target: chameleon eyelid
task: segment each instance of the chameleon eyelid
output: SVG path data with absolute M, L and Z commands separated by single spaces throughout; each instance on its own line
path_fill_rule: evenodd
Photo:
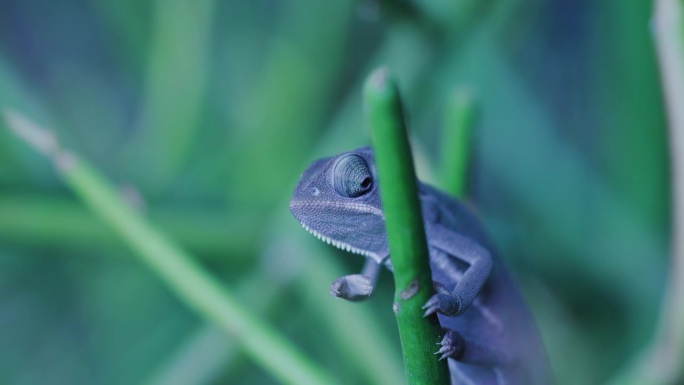
M 350 198 L 355 198 L 363 195 L 369 192 L 372 188 L 373 175 L 368 164 L 364 158 L 355 154 L 346 154 L 336 160 L 331 173 L 332 185 L 336 192 L 342 196 Z

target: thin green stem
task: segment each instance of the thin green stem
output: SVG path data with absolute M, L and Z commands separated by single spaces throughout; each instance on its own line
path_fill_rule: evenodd
M 655 5 L 654 23 L 656 43 L 668 116 L 670 145 L 672 196 L 673 213 L 672 222 L 672 264 L 661 317 L 661 323 L 654 348 L 654 353 L 662 371 L 668 375 L 666 380 L 671 383 L 681 383 L 684 372 L 681 363 L 684 355 L 684 187 L 684 26 L 682 22 L 683 12 L 682 2 L 678 0 L 656 0 Z
M 120 244 L 116 236 L 103 223 L 76 200 L 44 195 L 9 195 L 3 194 L 0 198 L 0 240 L 18 243 L 54 247 L 91 247 L 116 246 Z M 253 216 L 238 213 L 228 217 L 216 214 L 216 212 L 183 210 L 168 208 L 155 208 L 145 212 L 146 216 L 156 223 L 163 232 L 168 234 L 179 243 L 204 257 L 219 255 L 224 259 L 228 253 L 232 263 L 245 262 L 246 257 L 256 252 L 259 223 Z
M 672 241 L 671 266 L 663 300 L 658 328 L 655 332 L 651 343 L 634 362 L 630 363 L 611 380 L 608 384 L 635 384 L 672 385 L 681 383 L 684 376 L 684 369 L 681 364 L 684 354 L 684 167 L 684 90 L 684 26 L 682 22 L 683 9 L 681 0 L 655 0 L 653 24 L 664 95 L 668 118 L 671 167 L 672 201 L 671 237 Z
M 166 187 L 187 159 L 195 144 L 202 115 L 205 94 L 207 89 L 208 67 L 207 61 L 211 53 L 210 36 L 215 7 L 215 0 L 186 1 L 182 0 L 155 0 L 153 7 L 153 27 L 151 34 L 145 90 L 145 97 L 140 126 L 136 136 L 122 155 L 122 160 L 128 169 L 128 175 L 134 175 L 146 183 L 146 191 L 157 193 Z M 151 152 L 151 147 L 157 151 Z
M 446 362 L 439 362 L 434 353 L 441 333 L 435 317 L 423 318 L 421 306 L 426 303 L 433 293 L 427 245 L 418 195 L 417 184 L 403 111 L 397 87 L 385 68 L 375 71 L 367 80 L 365 86 L 365 100 L 368 118 L 371 126 L 377 168 L 381 186 L 380 192 L 386 220 L 386 226 L 395 280 L 395 300 L 394 307 L 400 335 L 407 377 L 409 384 L 449 384 L 449 375 Z
M 284 384 L 334 384 L 332 377 L 319 368 L 285 338 L 242 305 L 214 279 L 203 271 L 188 254 L 157 230 L 122 200 L 114 188 L 95 170 L 71 153 L 61 149 L 55 137 L 47 130 L 43 129 L 17 113 L 5 112 L 6 122 L 16 135 L 52 160 L 62 178 L 78 197 L 112 229 L 168 286 L 187 306 L 241 342 L 244 350 L 251 358 Z
M 191 333 L 175 353 L 171 355 L 170 359 L 154 371 L 144 383 L 148 385 L 197 384 L 207 384 L 215 380 L 222 371 L 224 376 L 232 374 L 226 372 L 235 371 L 238 362 L 245 361 L 239 359 L 240 345 L 225 336 L 224 332 L 215 325 L 204 323 Z M 259 275 L 251 275 L 238 284 L 234 291 L 242 301 L 254 304 L 253 311 L 265 318 L 273 315 L 276 304 L 282 295 L 284 287 L 277 285 L 266 285 L 266 279 Z
M 441 142 L 440 183 L 443 190 L 458 198 L 462 198 L 466 195 L 468 159 L 470 155 L 471 133 L 475 115 L 473 97 L 467 89 L 462 88 L 457 90 L 448 102 L 443 123 L 443 137 Z

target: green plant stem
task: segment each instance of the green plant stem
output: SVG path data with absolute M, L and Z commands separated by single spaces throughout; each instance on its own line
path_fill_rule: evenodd
M 162 385 L 209 384 L 216 381 L 224 367 L 238 351 L 238 346 L 231 341 L 222 330 L 212 324 L 204 323 L 187 336 L 176 351 L 170 352 L 169 359 L 156 368 L 148 378 L 141 383 L 148 385 Z
M 683 12 L 682 2 L 678 0 L 655 0 L 653 24 L 665 103 L 668 117 L 672 192 L 671 245 L 671 265 L 660 314 L 659 324 L 650 344 L 635 361 L 628 364 L 609 381 L 610 385 L 635 384 L 672 385 L 681 383 L 684 376 L 684 368 L 681 363 L 684 356 L 684 172 L 684 85 L 684 26 L 682 22 Z
M 395 280 L 395 301 L 394 305 L 404 358 L 408 384 L 448 384 L 450 379 L 446 362 L 439 362 L 434 353 L 441 334 L 436 317 L 423 318 L 421 306 L 426 303 L 433 293 L 427 246 L 417 188 L 417 184 L 403 111 L 397 87 L 385 69 L 381 68 L 370 75 L 366 82 L 364 92 L 367 114 L 371 127 L 382 202 Z
M 670 383 L 681 383 L 684 372 L 681 362 L 684 356 L 684 145 L 684 31 L 682 2 L 677 0 L 656 0 L 655 5 L 654 23 L 656 43 L 668 118 L 671 166 L 672 200 L 672 255 L 670 273 L 661 315 L 661 322 L 653 350 L 655 355 L 654 361 L 659 363 L 659 371 L 667 375 L 666 380 Z
M 52 247 L 115 247 L 121 243 L 105 224 L 85 208 L 76 200 L 44 195 L 0 195 L 0 239 L 11 242 Z M 259 223 L 254 217 L 246 214 L 236 214 L 226 217 L 213 212 L 184 210 L 170 208 L 154 209 L 144 214 L 159 226 L 163 232 L 168 234 L 179 243 L 204 257 L 219 255 L 223 258 L 230 254 L 231 263 L 244 261 L 256 251 Z
M 364 306 L 348 306 L 332 300 L 325 289 L 333 278 L 345 273 L 336 255 L 331 255 L 329 248 L 302 232 L 300 226 L 291 226 L 294 222 L 289 213 L 279 208 L 270 219 L 268 229 L 262 232 L 271 234 L 267 246 L 262 246 L 267 259 L 271 251 L 283 248 L 294 249 L 304 258 L 290 257 L 289 269 L 297 273 L 285 280 L 292 280 L 309 313 L 316 314 L 321 323 L 336 342 L 335 352 L 340 354 L 344 361 L 355 365 L 354 369 L 365 375 L 369 384 L 403 384 L 405 380 L 401 372 L 401 361 L 394 342 L 383 329 L 378 320 L 376 309 Z M 370 63 L 370 67 L 382 62 L 397 62 L 395 68 L 410 89 L 416 89 L 421 82 L 421 76 L 431 71 L 430 60 L 435 55 L 424 36 L 418 34 L 410 25 L 401 24 L 389 30 L 384 43 Z M 357 108 L 362 102 L 359 90 L 362 86 L 361 82 L 351 87 L 346 99 L 337 111 L 328 130 L 308 154 L 301 157 L 300 162 L 361 145 L 364 136 L 362 120 Z M 184 217 L 164 211 L 156 215 L 156 207 L 151 207 L 150 214 L 156 223 L 160 223 L 163 230 L 185 245 L 186 235 L 166 228 L 165 218 L 173 219 L 173 223 L 179 223 L 179 230 L 184 227 Z M 260 282 L 272 283 L 276 280 L 280 286 L 283 277 L 267 277 Z M 73 238 L 77 234 L 64 231 L 62 235 Z M 39 223 L 31 221 L 31 226 L 41 227 Z M 48 244 L 51 235 L 43 233 Z M 283 201 L 278 207 L 285 207 L 288 201 Z M 94 243 L 103 239 L 92 237 Z M 448 63 L 437 62 L 448 68 Z M 110 233 L 102 236 L 115 237 Z M 195 247 L 194 241 L 187 246 Z M 25 103 L 18 106 L 26 108 Z M 204 251 L 203 247 L 195 250 Z
M 281 382 L 291 384 L 332 384 L 336 382 L 329 375 L 315 365 L 285 338 L 239 303 L 232 294 L 222 288 L 220 284 L 202 270 L 189 255 L 158 231 L 123 201 L 112 186 L 93 169 L 74 155 L 60 148 L 56 140 L 49 131 L 37 126 L 17 113 L 5 112 L 5 121 L 17 136 L 51 159 L 63 179 L 79 198 L 111 228 L 168 286 L 185 304 L 206 319 L 241 341 L 243 348 L 248 355 Z
M 171 354 L 171 359 L 164 363 L 154 371 L 144 383 L 148 385 L 159 385 L 206 384 L 215 382 L 220 372 L 226 378 L 230 378 L 226 372 L 235 371 L 235 367 L 245 359 L 239 359 L 240 345 L 229 339 L 221 329 L 212 324 L 203 323 L 191 333 L 175 353 Z M 277 302 L 284 290 L 283 286 L 271 285 L 264 286 L 265 279 L 258 275 L 250 275 L 237 285 L 234 291 L 241 301 L 255 304 L 252 310 L 265 318 L 273 315 Z
M 155 0 L 153 7 L 153 26 L 150 36 L 149 54 L 145 90 L 144 108 L 141 115 L 141 122 L 136 134 L 121 158 L 128 171 L 127 175 L 133 175 L 147 184 L 143 187 L 150 193 L 158 193 L 164 189 L 187 159 L 193 148 L 202 116 L 204 99 L 208 81 L 207 60 L 211 54 L 210 35 L 215 7 L 215 0 L 186 1 L 182 0 Z M 154 155 L 149 152 L 150 148 L 155 148 Z
M 441 142 L 440 183 L 443 190 L 460 199 L 465 197 L 467 185 L 467 170 L 471 144 L 471 132 L 474 119 L 474 106 L 472 94 L 466 89 L 457 90 L 448 102 L 443 123 L 443 137 Z
M 239 174 L 235 174 L 239 179 L 227 184 L 232 198 L 245 202 L 274 202 L 282 191 L 272 186 L 286 186 L 291 175 L 299 175 L 300 163 L 297 158 L 304 155 L 311 146 L 316 133 L 325 121 L 325 107 L 334 91 L 343 61 L 344 49 L 355 7 L 353 2 L 313 2 L 297 0 L 283 3 L 277 38 L 272 39 L 259 66 L 259 72 L 249 76 L 246 85 L 250 91 L 243 96 L 240 92 L 239 102 L 233 103 L 236 129 L 232 133 L 232 140 L 226 143 L 239 143 L 234 147 L 228 147 L 225 152 L 227 163 L 251 164 L 250 178 L 244 178 Z M 310 14 L 318 14 L 317 18 L 311 19 Z M 315 34 L 310 33 L 312 27 L 316 30 Z M 262 113 L 266 107 L 269 113 Z

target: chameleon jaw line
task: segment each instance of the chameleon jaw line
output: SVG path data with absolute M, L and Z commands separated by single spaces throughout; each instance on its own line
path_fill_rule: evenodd
M 339 249 L 356 254 L 371 258 L 380 264 L 385 260 L 381 259 L 377 254 L 371 252 L 356 248 L 350 245 L 330 238 L 312 229 L 307 225 L 302 223 L 302 226 L 305 230 L 324 242 L 333 246 Z

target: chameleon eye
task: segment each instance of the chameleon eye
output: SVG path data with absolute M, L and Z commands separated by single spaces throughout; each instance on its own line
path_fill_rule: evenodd
M 371 190 L 373 185 L 373 181 L 371 173 L 367 163 L 361 156 L 350 154 L 339 159 L 334 167 L 333 174 L 333 186 L 337 193 L 343 196 L 352 198 L 361 196 Z

